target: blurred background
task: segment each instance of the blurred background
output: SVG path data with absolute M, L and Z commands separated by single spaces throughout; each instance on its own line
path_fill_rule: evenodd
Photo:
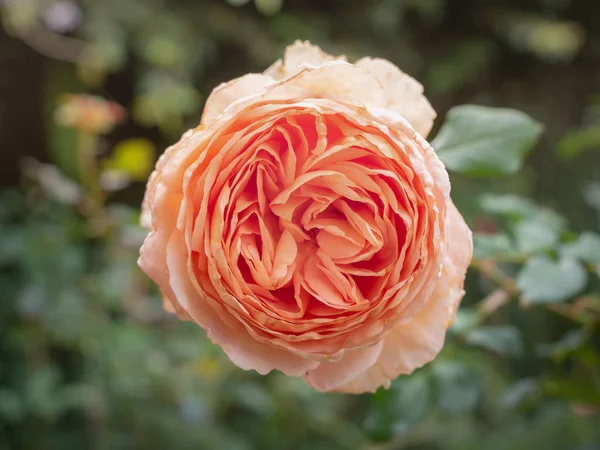
M 556 449 L 591 450 L 600 448 L 600 268 L 600 2 L 585 0 L 11 0 L 0 1 L 0 449 L 304 449 Z M 424 368 L 393 383 L 391 390 L 360 396 L 316 393 L 300 380 L 273 373 L 265 377 L 235 368 L 195 325 L 180 322 L 163 311 L 159 293 L 135 264 L 145 234 L 137 225 L 145 181 L 161 151 L 198 123 L 205 99 L 218 83 L 268 67 L 295 39 L 308 39 L 334 54 L 346 54 L 351 61 L 365 55 L 385 57 L 422 82 L 439 116 L 433 137 L 451 106 L 470 103 L 525 110 L 546 128 L 541 139 L 519 172 L 493 178 L 453 175 L 453 198 L 475 232 L 475 259 L 467 280 L 467 295 L 440 357 Z

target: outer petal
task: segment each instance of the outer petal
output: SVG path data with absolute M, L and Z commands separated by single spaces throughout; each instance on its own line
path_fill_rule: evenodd
M 354 64 L 369 71 L 384 87 L 386 94 L 386 100 L 384 104 L 376 106 L 382 106 L 392 110 L 403 116 L 422 136 L 426 138 L 432 127 L 436 114 L 429 102 L 423 94 L 423 86 L 413 78 L 403 72 L 392 63 L 383 59 L 362 58 Z
M 453 309 L 452 320 L 458 308 L 464 292 L 462 290 L 466 273 L 471 261 L 473 250 L 472 233 L 452 201 L 448 203 L 447 218 L 447 222 L 449 238 L 446 268 L 451 279 L 451 283 L 460 291 L 461 295 L 457 296 L 453 305 Z
M 217 118 L 230 104 L 244 97 L 258 94 L 266 87 L 274 83 L 274 80 L 269 76 L 261 74 L 255 74 L 251 73 L 225 83 L 221 84 L 215 88 L 207 99 L 203 115 L 200 124 L 204 125 Z
M 472 256 L 472 241 L 471 232 L 451 201 L 448 207 L 448 252 L 445 259 L 444 272 L 432 296 L 422 310 L 409 322 L 396 325 L 384 339 L 381 353 L 376 363 L 368 367 L 363 373 L 344 385 L 335 387 L 331 390 L 351 393 L 374 392 L 381 386 L 388 388 L 392 380 L 402 374 L 408 374 L 432 360 L 439 352 L 443 346 L 447 328 L 451 323 L 460 302 L 464 294 L 463 287 L 464 278 Z
M 346 61 L 346 56 L 341 56 L 335 57 L 324 52 L 317 46 L 311 44 L 310 42 L 297 40 L 291 45 L 286 48 L 283 60 L 278 60 L 263 72 L 277 81 L 295 74 L 304 66 L 319 66 L 331 61 L 338 60 Z
M 314 370 L 308 372 L 304 378 L 307 383 L 316 389 L 322 391 L 332 391 L 349 383 L 363 372 L 364 368 L 376 364 L 381 354 L 383 347 L 383 340 L 374 345 L 374 346 L 362 349 L 352 350 L 346 351 L 342 359 L 336 362 L 323 362 Z
M 267 90 L 265 98 L 289 98 L 316 97 L 362 105 L 379 105 L 384 102 L 386 93 L 378 80 L 367 70 L 342 61 L 335 61 L 325 63 L 316 67 L 304 67 L 288 79 L 277 83 Z

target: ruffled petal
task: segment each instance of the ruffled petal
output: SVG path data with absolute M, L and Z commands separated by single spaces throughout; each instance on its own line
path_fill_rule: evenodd
M 384 339 L 381 353 L 376 363 L 371 366 L 364 364 L 364 371 L 351 381 L 332 390 L 351 393 L 374 392 L 381 386 L 388 388 L 392 380 L 402 374 L 409 374 L 434 359 L 443 347 L 446 331 L 451 324 L 464 293 L 463 288 L 464 279 L 472 257 L 472 241 L 471 232 L 451 200 L 448 206 L 447 224 L 448 228 L 448 248 L 446 253 L 442 278 L 438 282 L 435 291 L 423 309 L 418 312 L 410 322 L 397 324 Z
M 433 122 L 436 117 L 436 113 L 423 93 L 423 86 L 413 78 L 403 72 L 392 63 L 383 59 L 373 58 L 363 58 L 356 62 L 355 65 L 367 70 L 383 85 L 386 95 L 384 103 L 375 105 L 390 109 L 402 115 L 422 136 L 426 138 L 432 128 Z
M 215 119 L 222 114 L 225 109 L 234 102 L 242 98 L 259 94 L 265 88 L 274 83 L 274 81 L 270 76 L 251 73 L 225 83 L 223 83 L 215 88 L 207 99 L 200 124 L 204 125 Z
M 307 383 L 320 391 L 334 391 L 350 382 L 362 373 L 365 367 L 368 367 L 376 363 L 381 354 L 383 347 L 383 342 L 381 341 L 375 345 L 367 348 L 346 351 L 341 359 L 336 362 L 323 362 L 315 369 L 308 372 L 304 378 Z
M 389 388 L 392 380 L 402 374 L 410 374 L 416 369 L 431 361 L 439 352 L 443 346 L 448 322 L 451 310 L 450 305 L 455 303 L 448 295 L 446 280 L 439 282 L 444 285 L 414 317 L 410 322 L 397 324 L 386 336 L 382 341 L 382 348 L 378 360 L 372 365 L 364 364 L 362 373 L 344 385 L 337 386 L 330 390 L 352 393 L 374 392 L 381 386 Z M 436 299 L 436 294 L 445 297 Z
M 279 60 L 265 70 L 264 74 L 269 76 L 276 80 L 283 79 L 295 74 L 304 66 L 318 66 L 328 62 L 337 60 L 346 61 L 346 56 L 341 56 L 335 57 L 326 53 L 319 47 L 311 44 L 310 42 L 297 40 L 291 45 L 286 48 L 283 60 Z
M 183 236 L 176 232 L 171 238 L 167 247 L 167 263 L 169 274 L 169 285 L 178 303 L 190 316 L 197 323 L 206 330 L 208 338 L 214 343 L 222 347 L 232 362 L 244 370 L 254 370 L 263 375 L 268 373 L 272 370 L 278 370 L 290 376 L 300 376 L 317 366 L 318 362 L 305 359 L 277 346 L 261 342 L 251 337 L 240 322 L 223 311 L 223 307 L 207 297 L 206 293 L 198 291 L 192 282 L 186 260 L 180 256 L 186 254 Z
M 450 278 L 450 283 L 458 293 L 454 298 L 452 320 L 458 308 L 463 295 L 463 286 L 465 277 L 472 258 L 473 248 L 472 233 L 454 204 L 451 199 L 447 207 L 448 245 L 447 253 L 445 261 L 445 268 Z

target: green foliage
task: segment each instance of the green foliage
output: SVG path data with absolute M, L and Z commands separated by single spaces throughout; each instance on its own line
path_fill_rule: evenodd
M 479 376 L 466 366 L 457 362 L 441 361 L 433 367 L 433 374 L 436 381 L 438 397 L 437 399 L 440 409 L 451 414 L 465 414 L 471 412 L 476 408 L 481 396 L 481 381 Z
M 542 131 L 542 126 L 534 120 L 521 112 L 507 109 L 486 107 L 470 105 L 464 105 L 451 109 L 444 124 L 432 144 L 441 159 L 448 169 L 467 175 L 487 177 L 517 172 L 522 166 L 524 159 L 531 149 Z
M 581 233 L 575 241 L 567 243 L 561 246 L 560 251 L 565 256 L 579 259 L 590 264 L 596 264 L 600 263 L 600 234 L 587 231 L 582 233 Z
M 566 160 L 571 159 L 588 149 L 600 147 L 600 125 L 594 125 L 589 127 L 572 131 L 566 135 L 559 141 L 557 149 L 559 156 Z
M 489 326 L 482 326 L 471 331 L 467 336 L 467 342 L 472 345 L 478 346 L 488 350 L 493 351 L 501 355 L 514 356 L 520 356 L 523 351 L 523 345 L 519 331 L 516 327 L 508 325 L 499 325 L 495 326 L 491 325 Z
M 581 264 L 574 260 L 565 258 L 555 261 L 543 256 L 539 256 L 531 259 L 526 263 L 519 275 L 518 280 L 518 285 L 526 299 L 535 303 L 541 303 L 554 302 L 566 300 L 581 292 L 585 288 L 587 281 L 587 273 L 585 269 Z

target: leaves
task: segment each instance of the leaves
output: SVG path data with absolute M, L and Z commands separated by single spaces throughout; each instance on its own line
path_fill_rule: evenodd
M 517 285 L 527 300 L 533 303 L 547 303 L 558 302 L 569 299 L 579 293 L 585 288 L 587 281 L 587 273 L 584 267 L 575 260 L 567 258 L 563 258 L 558 261 L 554 261 L 547 257 L 543 256 L 536 256 L 528 261 L 519 273 L 517 280 Z
M 550 356 L 556 358 L 562 358 L 580 348 L 589 338 L 591 333 L 587 330 L 583 329 L 576 329 L 574 330 L 570 330 L 556 342 L 549 344 L 541 344 L 536 351 L 542 356 Z
M 535 212 L 537 208 L 535 204 L 531 200 L 512 194 L 486 194 L 481 196 L 479 202 L 482 209 L 491 214 L 497 214 L 509 217 L 515 219 L 519 219 L 532 216 Z
M 600 263 L 600 235 L 592 232 L 582 232 L 576 241 L 562 245 L 560 249 L 561 254 L 566 257 L 576 258 L 589 263 Z
M 500 254 L 508 253 L 514 250 L 514 245 L 509 236 L 503 233 L 487 234 L 476 233 L 473 235 L 474 253 L 473 253 L 476 258 L 488 258 Z
M 438 405 L 444 410 L 452 414 L 459 414 L 468 412 L 472 410 L 476 407 L 480 397 L 481 389 L 481 385 L 479 377 L 473 372 L 463 365 L 455 362 L 443 361 L 434 366 L 433 373 L 437 383 L 438 401 Z
M 587 149 L 600 147 L 600 123 L 589 127 L 571 131 L 562 138 L 558 143 L 557 152 L 562 159 L 567 160 L 574 158 Z
M 515 408 L 524 402 L 540 394 L 540 387 L 536 379 L 526 378 L 516 382 L 507 389 L 506 390 L 500 399 L 500 403 L 504 408 L 511 409 Z
M 519 331 L 515 327 L 508 325 L 503 326 L 483 326 L 473 330 L 467 336 L 467 342 L 471 345 L 478 346 L 497 353 L 501 355 L 512 356 L 521 356 L 523 349 L 523 345 Z
M 551 223 L 540 220 L 532 219 L 520 222 L 515 226 L 514 230 L 517 246 L 522 252 L 528 252 L 533 253 L 553 248 L 559 239 L 559 232 L 556 226 Z
M 266 16 L 272 16 L 278 13 L 281 9 L 283 5 L 283 0 L 254 0 L 255 6 L 258 12 Z
M 511 109 L 495 108 L 471 105 L 463 105 L 451 109 L 440 131 L 433 141 L 432 145 L 447 168 L 462 174 L 481 177 L 515 173 L 521 168 L 525 158 L 532 148 L 542 131 L 542 125 L 524 113 Z

